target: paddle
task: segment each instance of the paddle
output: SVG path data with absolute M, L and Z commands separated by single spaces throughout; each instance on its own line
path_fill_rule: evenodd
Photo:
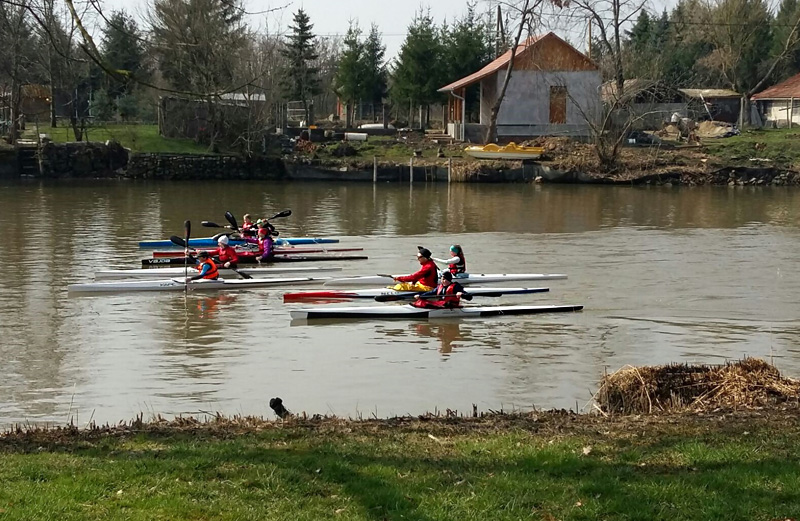
M 184 278 L 185 284 L 185 292 L 188 293 L 188 287 L 189 283 L 188 278 L 188 268 L 189 246 L 190 234 L 191 228 L 191 224 L 190 220 L 186 220 L 184 224 L 185 238 L 184 248 L 185 260 L 185 274 Z
M 179 246 L 184 246 L 185 248 L 186 262 L 188 263 L 188 259 L 189 251 L 188 243 L 179 237 L 175 236 L 171 236 L 170 241 Z M 237 269 L 233 268 L 228 268 L 244 279 L 252 279 L 253 277 L 246 273 L 242 272 Z M 188 269 L 188 264 L 187 265 L 187 271 Z
M 201 224 L 203 227 L 218 228 L 230 228 L 230 226 L 226 225 L 220 225 L 216 223 L 208 221 L 202 221 Z
M 379 295 L 374 297 L 374 300 L 378 302 L 388 302 L 404 300 L 411 300 L 416 298 L 419 293 L 414 293 L 412 294 L 384 295 Z M 476 296 L 485 297 L 500 297 L 504 295 L 501 291 L 496 293 L 482 293 Z M 419 296 L 420 299 L 443 299 L 447 295 L 431 295 L 429 296 Z

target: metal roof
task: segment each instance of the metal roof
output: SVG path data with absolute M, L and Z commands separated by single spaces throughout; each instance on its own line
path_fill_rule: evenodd
M 687 96 L 693 98 L 741 98 L 742 95 L 730 89 L 677 89 Z

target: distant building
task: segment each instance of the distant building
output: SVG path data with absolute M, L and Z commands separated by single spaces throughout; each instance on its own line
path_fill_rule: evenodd
M 511 78 L 497 118 L 497 134 L 500 141 L 519 140 L 528 137 L 548 135 L 587 136 L 592 132 L 590 122 L 599 115 L 600 101 L 601 72 L 597 64 L 556 35 L 551 32 L 541 36 L 533 36 L 517 47 Z M 441 88 L 439 92 L 448 93 L 447 132 L 451 137 L 473 141 L 482 141 L 490 122 L 491 110 L 502 87 L 511 55 L 510 50 L 477 72 Z M 466 123 L 464 104 L 466 88 L 475 84 L 480 84 L 480 124 Z
M 189 138 L 204 142 L 211 132 L 210 109 L 207 99 L 185 98 L 174 96 L 163 96 L 159 98 L 158 122 L 160 135 L 172 138 Z M 267 107 L 265 95 L 260 93 L 228 93 L 220 96 L 214 103 L 214 108 L 218 111 L 217 120 L 219 131 L 230 137 L 260 129 L 248 128 L 252 125 L 265 125 Z
M 686 96 L 689 105 L 690 113 L 696 114 L 696 119 L 701 120 L 707 119 L 735 124 L 738 123 L 743 99 L 742 95 L 730 89 L 701 89 L 693 88 L 691 89 L 677 89 Z
M 36 84 L 25 84 L 20 87 L 20 114 L 21 118 L 20 125 L 23 129 L 26 122 L 49 122 L 50 118 L 51 103 L 52 101 L 50 87 Z M 0 92 L 0 119 L 4 122 L 10 122 L 11 116 L 12 93 L 8 87 Z
M 754 104 L 754 111 L 761 121 L 751 121 L 752 123 L 770 127 L 784 128 L 800 124 L 800 73 L 782 82 L 752 96 L 751 100 Z

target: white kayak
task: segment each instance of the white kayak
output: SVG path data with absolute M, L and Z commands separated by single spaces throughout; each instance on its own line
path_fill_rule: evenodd
M 68 286 L 68 291 L 75 293 L 104 292 L 132 292 L 155 291 L 185 291 L 186 285 L 183 280 L 177 278 L 173 279 L 143 280 L 103 282 L 72 284 Z M 220 278 L 216 280 L 206 280 L 200 279 L 189 283 L 188 287 L 189 291 L 208 290 L 236 290 L 267 287 L 277 287 L 301 284 L 318 283 L 328 279 L 324 278 L 270 278 L 248 279 L 234 279 L 230 280 Z
M 95 272 L 95 279 L 146 279 L 150 280 L 163 277 L 167 278 L 176 277 L 183 277 L 186 269 L 182 267 L 173 267 L 172 268 L 142 269 L 104 270 Z M 254 277 L 260 277 L 291 273 L 326 272 L 341 271 L 343 267 L 271 267 L 269 268 L 240 268 L 238 271 Z M 231 270 L 223 268 L 219 268 L 220 275 L 225 276 L 231 276 L 235 277 L 236 273 Z M 193 275 L 197 273 L 193 265 L 188 268 L 189 275 Z
M 291 318 L 295 320 L 330 319 L 376 319 L 380 320 L 395 319 L 464 318 L 478 318 L 507 315 L 527 315 L 534 314 L 579 311 L 584 307 L 579 305 L 548 305 L 532 306 L 528 305 L 463 307 L 451 309 L 423 309 L 408 305 L 399 306 L 390 305 L 388 306 L 364 306 L 340 307 L 322 306 L 290 311 Z
M 340 299 L 344 300 L 372 298 L 378 300 L 385 299 L 385 301 L 406 299 L 411 300 L 420 291 L 400 291 L 389 288 L 374 288 L 376 289 L 306 291 L 300 292 L 284 293 L 284 302 L 307 300 L 333 300 Z M 494 287 L 483 288 L 471 286 L 467 292 L 474 296 L 498 296 L 517 294 L 526 294 L 548 292 L 549 288 Z
M 467 274 L 453 278 L 463 285 L 483 283 L 496 283 L 526 281 L 537 281 L 566 279 L 568 275 L 562 274 Z M 396 283 L 390 276 L 375 275 L 377 276 L 366 276 L 343 278 L 335 278 L 330 280 L 325 283 L 326 286 L 345 286 L 368 285 L 388 285 Z

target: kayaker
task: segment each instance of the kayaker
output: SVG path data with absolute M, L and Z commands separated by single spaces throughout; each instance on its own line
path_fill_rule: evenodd
M 450 247 L 451 258 L 445 259 L 433 258 L 434 261 L 449 265 L 448 266 L 449 272 L 457 277 L 462 274 L 466 273 L 466 262 L 463 248 L 457 244 Z
M 432 259 L 431 251 L 426 248 L 419 246 L 418 249 L 417 258 L 421 266 L 419 270 L 411 275 L 394 277 L 394 281 L 399 283 L 392 287 L 396 290 L 405 291 L 415 290 L 424 291 L 428 291 L 436 287 L 438 278 L 438 267 Z
M 215 251 L 213 253 L 219 260 L 221 267 L 237 269 L 237 267 L 239 258 L 234 248 L 229 245 L 229 237 L 224 235 L 218 238 L 218 244 L 219 248 Z
M 450 271 L 443 272 L 437 287 L 430 291 L 415 296 L 415 300 L 411 305 L 421 308 L 451 308 L 460 307 L 460 299 L 472 300 L 473 296 L 466 292 L 459 282 L 453 280 L 454 276 Z M 430 299 L 426 297 L 437 297 L 441 295 L 441 299 Z
M 249 238 L 244 238 L 247 243 L 258 245 L 258 251 L 255 258 L 257 262 L 269 262 L 274 256 L 274 240 L 272 236 L 274 229 L 270 223 L 264 221 L 258 225 L 257 239 Z
M 188 278 L 187 280 L 194 280 L 203 279 L 214 280 L 218 279 L 218 268 L 212 259 L 211 259 L 208 251 L 200 251 L 198 255 L 198 264 L 196 267 L 199 272 L 198 274 Z
M 243 217 L 243 223 L 240 229 L 242 237 L 251 237 L 255 236 L 254 230 L 257 224 L 253 222 L 250 214 L 246 213 Z

